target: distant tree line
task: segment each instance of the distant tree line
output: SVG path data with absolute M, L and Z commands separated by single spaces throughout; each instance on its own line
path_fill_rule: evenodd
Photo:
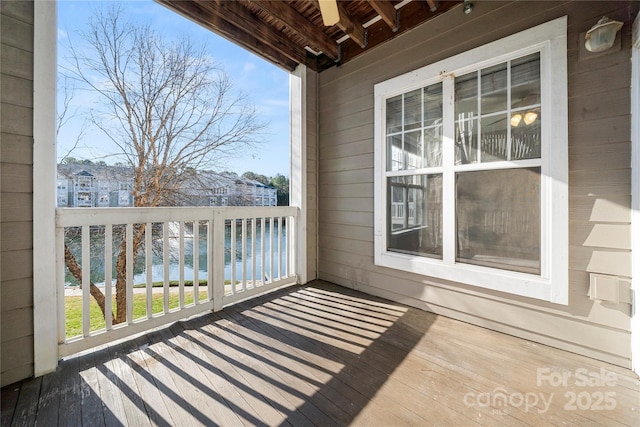
M 242 177 L 260 182 L 260 183 L 274 187 L 277 189 L 277 206 L 289 206 L 289 195 L 290 189 L 289 182 L 289 178 L 279 173 L 272 177 L 268 177 L 264 175 L 255 173 L 250 171 L 248 171 L 242 174 Z

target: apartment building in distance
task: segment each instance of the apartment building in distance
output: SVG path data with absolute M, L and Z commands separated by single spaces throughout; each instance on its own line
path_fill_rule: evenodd
M 59 164 L 57 175 L 57 207 L 126 207 L 133 206 L 133 174 L 130 167 L 75 164 L 67 165 Z M 277 189 L 259 182 L 234 175 L 209 171 L 202 171 L 185 183 L 179 205 L 190 206 L 277 206 Z

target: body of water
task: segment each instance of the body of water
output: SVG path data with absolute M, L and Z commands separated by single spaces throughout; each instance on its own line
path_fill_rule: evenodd
M 268 280 L 275 276 L 284 275 L 286 270 L 286 225 L 282 225 L 281 237 L 278 236 L 278 227 L 274 223 L 272 232 L 269 223 L 264 223 L 265 231 L 264 257 L 265 261 L 265 277 L 261 279 L 262 249 L 262 225 L 259 221 L 256 225 L 256 243 L 255 247 L 256 275 L 258 280 Z M 224 268 L 225 280 L 232 280 L 232 266 L 235 262 L 236 272 L 236 281 L 243 281 L 242 250 L 242 226 L 236 225 L 235 254 L 231 253 L 231 228 L 227 225 L 225 236 L 225 263 Z M 92 244 L 91 257 L 91 280 L 97 285 L 104 285 L 104 232 L 92 231 L 91 240 Z M 200 225 L 198 243 L 198 280 L 208 279 L 207 232 L 206 227 Z M 190 281 L 194 279 L 194 238 L 190 230 L 186 230 L 184 240 L 184 255 L 183 278 Z M 151 269 L 153 282 L 163 281 L 164 270 L 162 249 L 163 245 L 162 238 L 156 238 L 154 232 L 154 246 L 153 263 Z M 180 280 L 179 245 L 178 235 L 170 237 L 169 245 L 170 251 L 169 274 L 169 280 Z M 247 237 L 245 257 L 246 261 L 245 280 L 249 281 L 253 280 L 253 248 L 250 224 L 246 228 Z M 138 255 L 134 275 L 134 284 L 146 284 L 145 249 L 143 244 Z M 81 261 L 80 255 L 81 251 L 79 237 L 75 238 L 67 238 L 67 244 L 75 255 L 79 265 Z M 117 253 L 119 246 L 114 235 L 114 251 L 112 276 L 114 283 L 116 275 L 115 268 Z M 78 282 L 67 270 L 65 280 L 67 286 L 78 286 Z M 271 271 L 270 252 L 270 244 L 276 255 L 273 264 L 273 272 Z M 282 253 L 280 271 L 278 271 L 278 252 Z

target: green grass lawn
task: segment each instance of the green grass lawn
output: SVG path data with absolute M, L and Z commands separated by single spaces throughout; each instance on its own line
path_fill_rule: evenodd
M 82 296 L 67 296 L 65 300 L 66 324 L 66 334 L 67 338 L 78 336 L 82 334 Z M 101 311 L 95 300 L 91 297 L 90 302 L 90 331 L 98 330 L 105 327 L 105 321 Z M 146 318 L 147 314 L 146 309 L 146 294 L 133 294 L 133 319 Z M 154 293 L 152 299 L 152 313 L 157 314 L 163 312 L 163 302 L 164 298 L 162 293 Z M 169 298 L 169 309 L 173 309 L 179 307 L 179 300 L 178 289 L 170 291 Z M 193 291 L 184 291 L 184 304 L 188 305 L 193 303 Z M 207 291 L 200 290 L 198 295 L 200 302 L 207 299 Z M 113 299 L 112 306 L 115 314 L 115 296 Z

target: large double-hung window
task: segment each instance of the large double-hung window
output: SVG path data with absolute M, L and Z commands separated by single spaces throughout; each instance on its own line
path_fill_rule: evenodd
M 561 18 L 381 83 L 375 86 L 376 191 L 375 264 L 447 280 L 566 304 L 568 291 L 567 188 L 567 107 L 566 18 Z

